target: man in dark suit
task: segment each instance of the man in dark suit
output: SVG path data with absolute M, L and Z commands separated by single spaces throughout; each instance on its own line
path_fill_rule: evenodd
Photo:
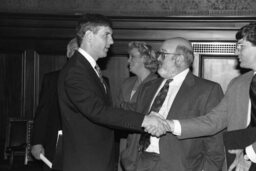
M 170 122 L 171 130 L 180 138 L 187 138 L 210 135 L 214 134 L 219 131 L 225 128 L 229 131 L 244 129 L 249 126 L 254 127 L 256 126 L 250 124 L 255 122 L 253 110 L 255 106 L 255 101 L 251 101 L 256 95 L 250 96 L 249 93 L 250 89 L 255 87 L 255 83 L 256 61 L 256 22 L 246 25 L 239 30 L 236 35 L 237 43 L 237 52 L 241 67 L 253 70 L 244 74 L 233 79 L 228 86 L 227 91 L 224 97 L 220 103 L 212 110 L 204 116 L 192 119 Z M 237 156 L 231 167 L 230 165 L 229 171 L 235 169 L 241 171 L 249 170 L 249 168 L 254 171 L 256 169 L 250 168 L 252 163 L 256 163 L 256 141 L 255 141 L 244 149 L 236 149 L 229 151 Z
M 189 118 L 202 115 L 216 106 L 223 96 L 222 88 L 217 83 L 200 78 L 194 75 L 189 71 L 194 59 L 192 44 L 187 40 L 183 38 L 173 38 L 164 41 L 158 53 L 158 59 L 160 62 L 158 73 L 162 78 L 157 79 L 147 83 L 143 86 L 137 100 L 137 109 L 136 111 L 147 114 L 152 110 L 151 105 L 153 106 L 154 100 L 157 96 L 167 80 L 171 79 L 166 97 L 158 113 L 160 115 L 164 118 L 171 119 L 178 119 Z M 141 153 L 136 162 L 134 170 L 139 171 L 194 171 L 218 171 L 222 169 L 224 158 L 224 147 L 222 139 L 222 134 L 200 138 L 181 140 L 177 139 L 177 137 L 171 134 L 166 134 L 159 138 L 151 136 L 149 145 Z M 137 142 L 139 144 L 138 138 L 134 138 Z M 135 144 L 131 141 L 128 147 L 128 149 L 130 144 Z M 128 171 L 131 169 L 125 169 Z
M 32 138 L 32 147 L 31 152 L 36 159 L 40 160 L 40 153 L 44 154 L 50 161 L 53 161 L 55 152 L 55 148 L 57 139 L 57 133 L 61 128 L 61 123 L 57 92 L 57 83 L 59 72 L 60 71 L 56 71 L 45 74 L 43 81 L 41 90 L 40 94 L 40 98 L 35 117 Z M 44 170 L 50 170 L 49 166 L 44 165 Z
M 36 159 L 40 160 L 40 153 L 44 154 L 51 162 L 53 162 L 55 154 L 56 145 L 58 130 L 61 130 L 61 119 L 59 105 L 58 101 L 57 88 L 58 81 L 59 71 L 56 71 L 45 74 L 44 76 L 40 93 L 39 104 L 37 108 L 35 116 L 34 123 L 32 138 L 32 142 L 31 153 Z M 70 58 L 78 47 L 76 39 L 72 39 L 67 46 L 67 58 Z M 44 170 L 50 170 L 49 166 L 44 165 Z
M 141 131 L 141 126 L 155 129 L 154 133 L 158 136 L 164 133 L 165 126 L 165 122 L 156 116 L 145 116 L 135 112 L 114 108 L 112 106 L 109 93 L 109 88 L 102 78 L 101 73 L 96 62 L 99 58 L 103 58 L 107 56 L 108 50 L 113 43 L 111 23 L 109 19 L 104 16 L 97 14 L 87 14 L 80 21 L 77 31 L 77 36 L 80 47 L 61 71 L 59 76 L 58 89 L 59 101 L 61 112 L 63 128 L 63 171 L 113 171 L 115 162 L 114 159 L 114 132 L 113 128 L 122 128 L 137 131 Z

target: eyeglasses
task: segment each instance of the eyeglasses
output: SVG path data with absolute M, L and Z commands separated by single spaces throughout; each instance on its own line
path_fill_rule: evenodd
M 163 60 L 166 58 L 166 55 L 181 55 L 177 53 L 170 53 L 158 51 L 156 53 L 157 60 L 160 56 Z
M 246 45 L 238 43 L 236 45 L 236 49 L 239 50 L 243 50 L 244 49 Z
M 240 42 L 236 44 L 236 49 L 237 51 L 241 51 L 250 46 L 251 46 L 251 44 L 246 42 Z

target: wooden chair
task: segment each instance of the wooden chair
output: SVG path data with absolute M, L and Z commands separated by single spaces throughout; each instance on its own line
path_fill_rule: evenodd
M 30 149 L 31 145 L 30 144 L 30 140 L 31 130 L 33 125 L 33 121 L 32 120 L 28 120 L 13 118 L 9 118 L 8 127 L 7 125 L 6 135 L 5 148 L 4 155 L 5 159 L 9 159 L 9 163 L 10 167 L 12 167 L 14 160 L 15 156 L 24 156 L 24 164 L 27 165 L 29 161 L 33 160 L 30 153 Z

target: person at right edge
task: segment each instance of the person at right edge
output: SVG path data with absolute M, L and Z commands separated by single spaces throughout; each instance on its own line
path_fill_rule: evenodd
M 255 74 L 256 70 L 256 22 L 253 22 L 244 26 L 236 33 L 237 45 L 236 51 L 242 68 L 250 69 L 252 70 L 235 78 L 229 83 L 225 96 L 219 104 L 212 110 L 204 116 L 186 120 L 174 120 L 169 121 L 170 131 L 177 135 L 179 139 L 187 138 L 211 135 L 226 128 L 229 131 L 244 129 L 248 127 L 255 127 L 256 119 L 255 121 L 256 111 L 256 78 Z M 228 170 L 231 171 L 234 169 L 237 171 L 246 171 L 248 170 L 255 171 L 256 155 L 256 141 L 243 149 L 237 149 L 229 150 L 228 152 L 236 155 L 234 162 L 230 166 Z

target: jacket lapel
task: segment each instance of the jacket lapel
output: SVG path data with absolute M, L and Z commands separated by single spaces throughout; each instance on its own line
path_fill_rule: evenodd
M 77 51 L 74 53 L 78 53 L 73 57 L 77 56 L 78 61 L 82 64 L 85 69 L 85 72 L 87 72 L 86 76 L 87 74 L 89 77 L 95 84 L 100 90 L 102 93 L 106 95 L 105 89 L 103 84 L 101 82 L 98 76 L 95 71 L 92 67 L 90 63 L 88 61 L 82 54 Z
M 181 104 L 183 104 L 184 98 L 190 98 L 188 97 L 187 96 L 187 92 L 190 91 L 190 87 L 192 87 L 193 86 L 195 81 L 194 78 L 193 74 L 190 72 L 189 71 L 183 82 L 173 102 L 167 117 L 167 119 L 170 119 L 175 118 L 179 115 L 179 118 L 181 114 L 178 114 L 179 113 L 176 111 L 181 108 Z
M 136 102 L 137 100 L 138 95 L 141 88 L 142 87 L 148 82 L 149 82 L 158 78 L 158 76 L 156 74 L 152 73 L 150 74 L 146 77 L 138 88 L 130 101 L 132 102 Z M 130 95 L 130 93 L 132 90 L 136 80 L 135 81 L 131 83 L 133 84 L 130 90 L 126 92 L 129 93 L 129 97 Z M 149 83 L 148 85 L 150 85 Z
M 148 114 L 152 100 L 156 93 L 163 80 L 164 79 L 160 78 L 153 81 L 150 81 L 146 83 L 145 84 L 143 88 L 142 93 L 140 96 L 140 101 L 138 103 L 138 112 L 141 112 L 145 114 Z
M 248 113 L 249 98 L 249 90 L 251 81 L 254 74 L 255 73 L 251 72 L 244 76 L 240 83 L 238 88 L 236 89 L 238 90 L 237 92 L 239 99 L 235 99 L 233 100 L 237 100 L 237 104 L 239 104 L 240 108 L 240 112 L 237 112 L 241 115 L 238 115 L 238 117 L 242 117 L 240 119 L 236 118 L 237 120 L 244 121 L 241 126 L 247 127 L 247 121 L 249 116 L 247 115 Z M 246 116 L 246 120 L 244 119 L 244 115 L 242 115 L 239 113 L 245 113 L 247 117 Z
M 122 92 L 125 94 L 123 95 L 125 99 L 124 100 L 126 101 L 133 102 L 135 98 L 134 99 L 134 94 L 131 100 L 130 97 L 131 97 L 131 93 L 135 84 L 137 80 L 137 77 L 133 76 L 135 77 L 130 77 L 129 81 L 125 82 L 127 83 L 123 85 L 123 87 L 124 85 L 123 90 L 126 90 Z

